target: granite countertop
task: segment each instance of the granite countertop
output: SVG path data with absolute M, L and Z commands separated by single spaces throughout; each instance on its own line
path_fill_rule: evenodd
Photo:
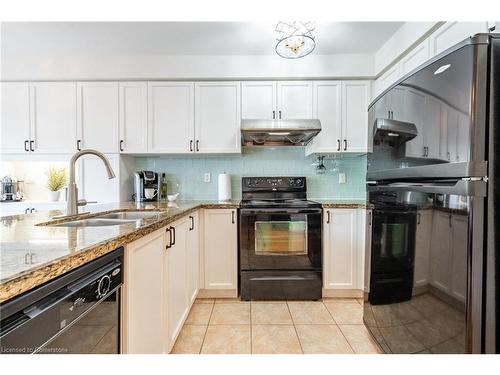
M 239 201 L 220 202 L 216 201 L 178 201 L 173 205 L 155 202 L 142 203 L 128 202 L 89 206 L 79 210 L 93 214 L 121 210 L 161 210 L 161 213 L 140 221 L 114 226 L 88 227 L 59 227 L 39 225 L 38 224 L 54 220 L 57 216 L 64 215 L 65 211 L 57 210 L 28 214 L 0 217 L 0 303 L 42 284 L 86 263 L 156 230 L 200 208 L 239 208 Z
M 239 201 L 235 200 L 227 202 L 190 200 L 192 201 L 177 201 L 174 206 L 163 202 L 154 202 L 142 203 L 128 202 L 94 205 L 79 209 L 92 215 L 124 210 L 161 210 L 160 214 L 136 222 L 113 226 L 83 227 L 60 227 L 41 225 L 46 222 L 56 220 L 57 217 L 65 214 L 64 210 L 54 210 L 29 214 L 0 217 L 0 303 L 23 293 L 139 238 L 165 226 L 181 217 L 201 208 L 239 208 Z M 322 204 L 324 208 L 367 208 L 366 200 L 313 200 Z
M 329 199 L 331 200 L 325 199 L 311 199 L 311 200 L 316 202 L 321 203 L 323 208 L 368 208 L 370 205 L 367 201 L 363 199 L 357 200 L 349 199 L 351 200 L 335 200 Z

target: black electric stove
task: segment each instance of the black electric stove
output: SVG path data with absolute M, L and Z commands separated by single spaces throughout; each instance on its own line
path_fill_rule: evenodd
M 321 298 L 322 280 L 322 266 L 321 253 L 322 249 L 321 230 L 322 213 L 321 204 L 307 199 L 306 177 L 243 177 L 242 182 L 242 197 L 240 213 L 240 260 L 241 298 L 245 300 L 275 300 L 279 299 L 298 300 L 315 300 Z

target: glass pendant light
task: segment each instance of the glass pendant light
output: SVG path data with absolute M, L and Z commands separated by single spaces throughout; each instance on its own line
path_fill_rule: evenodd
M 316 44 L 313 33 L 315 29 L 315 25 L 314 22 L 306 22 L 294 21 L 292 22 L 278 22 L 275 30 L 277 37 L 276 39 L 277 43 L 275 49 L 276 53 L 283 58 L 294 59 L 303 57 L 311 53 L 314 49 Z

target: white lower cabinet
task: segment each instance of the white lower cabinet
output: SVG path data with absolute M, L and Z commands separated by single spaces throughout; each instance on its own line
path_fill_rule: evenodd
M 200 277 L 200 245 L 199 216 L 199 212 L 194 212 L 189 215 L 189 226 L 187 242 L 187 249 L 186 253 L 187 257 L 187 280 L 188 300 L 190 303 L 194 303 L 198 293 L 200 285 L 199 281 Z
M 238 250 L 237 239 L 237 209 L 206 209 L 204 212 L 204 249 L 203 253 L 204 263 L 203 271 L 204 277 L 204 290 L 210 290 L 227 292 L 226 296 L 237 296 L 238 282 L 238 273 L 237 254 Z
M 123 289 L 122 310 L 122 352 L 130 354 L 155 354 L 167 352 L 166 317 L 166 277 L 167 251 L 165 247 L 165 229 L 162 228 L 125 246 L 124 269 L 125 280 Z
M 364 269 L 365 233 L 366 212 L 362 209 L 324 209 L 323 214 L 323 286 L 324 290 L 334 289 L 349 290 L 355 294 L 363 289 L 364 285 L 363 279 Z M 358 296 L 354 295 L 343 294 L 343 296 Z
M 188 296 L 188 282 L 189 278 L 188 265 L 189 260 L 187 255 L 188 247 L 188 233 L 190 222 L 189 217 L 184 217 L 170 226 L 167 235 L 167 244 L 171 244 L 167 251 L 167 273 L 166 277 L 167 299 L 167 321 L 168 343 L 168 351 L 171 350 L 187 316 L 191 305 Z
M 430 278 L 430 254 L 433 210 L 422 210 L 417 212 L 417 223 L 415 243 L 414 284 L 414 287 L 421 287 L 425 288 L 429 284 Z
M 468 220 L 467 216 L 439 211 L 434 211 L 432 229 L 432 243 L 430 259 L 431 269 L 431 284 L 441 291 L 462 302 L 465 301 L 467 278 L 467 270 Z M 441 233 L 449 233 L 445 237 Z

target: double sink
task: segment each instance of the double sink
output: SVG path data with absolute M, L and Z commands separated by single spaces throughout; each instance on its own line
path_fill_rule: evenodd
M 140 211 L 125 211 L 108 213 L 87 218 L 78 218 L 74 220 L 61 222 L 52 224 L 46 222 L 46 225 L 61 227 L 92 227 L 111 226 L 135 223 L 141 220 L 151 218 L 167 211 L 153 210 L 142 210 Z

